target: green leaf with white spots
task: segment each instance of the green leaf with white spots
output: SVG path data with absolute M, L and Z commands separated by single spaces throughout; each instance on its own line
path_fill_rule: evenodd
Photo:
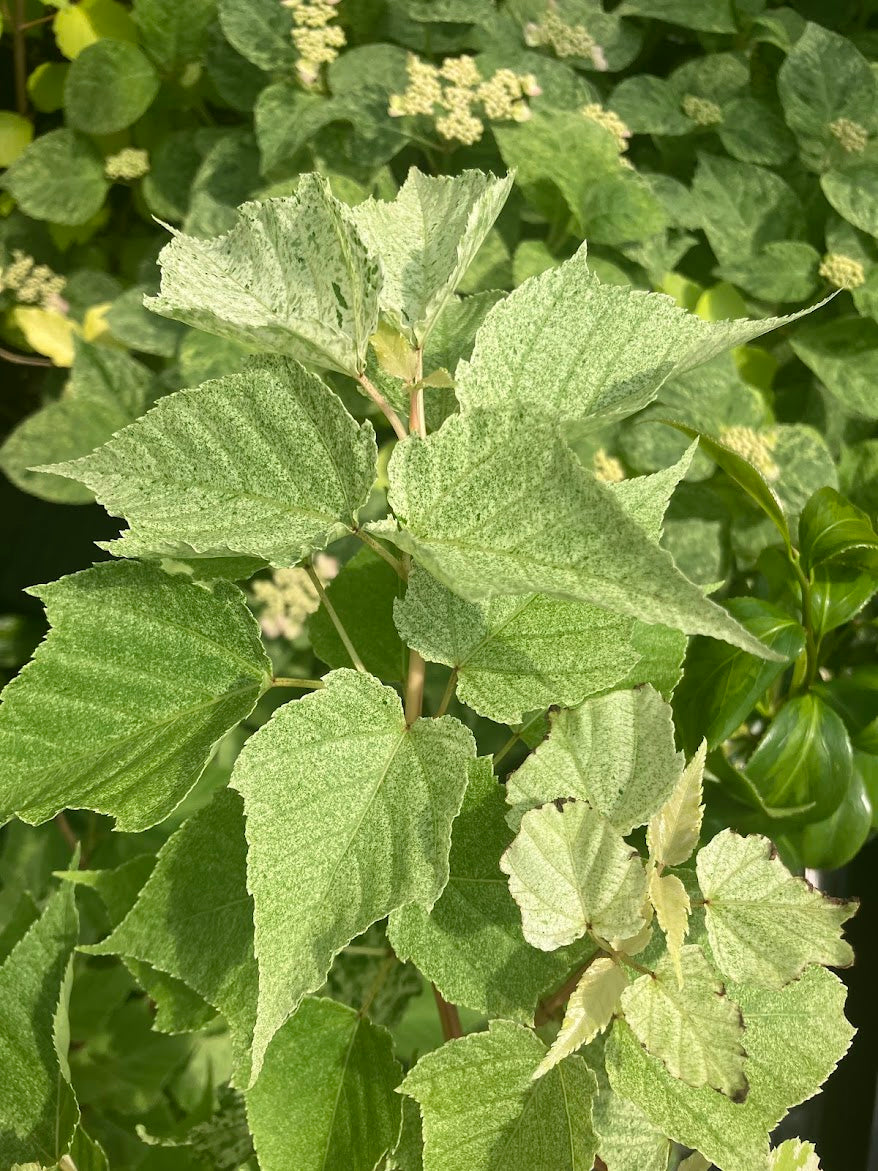
M 303 176 L 294 196 L 244 204 L 238 211 L 238 222 L 226 235 L 204 240 L 178 233 L 160 254 L 162 281 L 159 294 L 147 301 L 147 307 L 157 313 L 260 350 L 283 354 L 303 362 L 355 376 L 365 368 L 368 341 L 377 324 L 381 271 L 378 261 L 368 250 L 351 219 L 350 211 L 331 195 L 327 181 L 315 174 Z
M 126 517 L 130 528 L 109 547 L 118 556 L 168 556 L 197 561 L 244 556 L 279 566 L 290 566 L 353 530 L 374 481 L 377 451 L 371 423 L 356 424 L 338 397 L 317 377 L 289 358 L 254 358 L 242 372 L 161 399 L 152 410 L 92 454 L 68 464 L 52 465 L 51 471 L 83 481 L 112 514 Z
M 255 947 L 259 968 L 259 997 L 253 1047 L 253 1076 L 257 1076 L 269 1041 L 306 995 L 322 986 L 334 955 L 366 928 L 398 907 L 414 901 L 432 908 L 448 881 L 451 823 L 460 809 L 474 748 L 471 733 L 453 718 L 423 719 L 407 728 L 397 693 L 369 675 L 340 669 L 324 677 L 324 689 L 284 705 L 246 744 L 234 767 L 231 784 L 244 795 L 248 849 L 248 887 L 254 899 Z
M 743 837 L 725 829 L 700 851 L 696 860 L 698 880 L 704 899 L 707 931 L 714 958 L 720 970 L 730 979 L 776 989 L 797 978 L 810 963 L 846 967 L 854 961 L 851 946 L 841 937 L 842 924 L 856 912 L 856 901 L 842 901 L 826 897 L 801 878 L 792 876 L 777 856 L 769 840 L 758 835 Z
M 646 893 L 646 873 L 640 857 L 601 814 L 584 803 L 571 800 L 560 807 L 550 803 L 524 813 L 517 836 L 500 861 L 501 868 L 509 877 L 509 888 L 521 911 L 524 936 L 531 945 L 547 952 L 571 943 L 591 930 L 605 940 L 626 939 L 637 934 L 645 924 L 643 909 Z
M 6 687 L 0 717 L 0 819 L 7 821 L 13 814 L 35 825 L 66 808 L 88 808 L 116 817 L 119 829 L 142 830 L 165 818 L 197 781 L 218 739 L 249 713 L 270 680 L 270 665 L 260 643 L 256 624 L 238 588 L 222 582 L 212 591 L 142 563 L 120 562 L 100 565 L 30 591 L 45 602 L 51 629 L 32 662 Z
M 424 1171 L 521 1171 L 525 1168 L 550 1168 L 554 1171 L 591 1171 L 596 1152 L 591 1105 L 597 1083 L 582 1057 L 571 1056 L 535 1082 L 532 1075 L 547 1050 L 532 1031 L 507 1021 L 489 1021 L 488 1031 L 456 1039 L 422 1058 L 402 1083 L 402 1091 L 420 1103 L 424 1134 Z

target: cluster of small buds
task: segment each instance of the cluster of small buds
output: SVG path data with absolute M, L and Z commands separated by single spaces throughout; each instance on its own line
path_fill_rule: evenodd
M 777 436 L 769 431 L 759 431 L 746 425 L 734 425 L 721 430 L 719 437 L 722 444 L 751 463 L 767 481 L 776 481 L 780 475 L 780 470 L 772 456 L 777 444 Z
M 619 152 L 624 153 L 628 148 L 628 143 L 631 136 L 631 131 L 621 118 L 615 112 L 606 109 L 598 102 L 588 104 L 582 108 L 581 113 L 587 118 L 601 125 L 611 133 L 616 141 Z
M 869 137 L 868 132 L 861 124 L 846 118 L 839 118 L 829 124 L 829 130 L 847 153 L 861 153 L 865 150 Z
M 609 483 L 620 482 L 626 478 L 624 468 L 620 461 L 615 457 L 608 454 L 603 447 L 599 447 L 593 454 L 593 471 L 597 480 Z
M 257 606 L 260 626 L 265 638 L 284 638 L 291 641 L 303 633 L 306 619 L 319 608 L 319 595 L 307 571 L 303 567 L 275 569 L 270 579 L 256 579 L 251 586 L 252 596 Z M 315 556 L 312 565 L 323 586 L 337 576 L 340 563 L 333 557 L 320 553 Z
M 333 22 L 337 15 L 336 8 L 339 0 L 280 0 L 282 6 L 292 9 L 294 24 L 292 38 L 299 55 L 296 67 L 300 79 L 304 85 L 311 86 L 319 79 L 321 65 L 332 63 L 338 56 L 339 51 L 346 43 L 345 31 Z
M 525 121 L 532 115 L 526 99 L 540 95 L 541 91 L 534 75 L 519 75 L 509 69 L 499 68 L 489 79 L 483 80 L 474 59 L 469 56 L 446 58 L 439 68 L 410 54 L 407 67 L 408 85 L 404 93 L 391 96 L 389 106 L 390 116 L 421 115 L 436 117 L 436 130 L 442 138 L 470 145 L 480 140 L 484 130 L 484 117 L 491 121 Z
M 721 108 L 716 102 L 690 94 L 684 96 L 681 102 L 681 108 L 684 114 L 700 126 L 714 125 L 723 122 L 723 116 Z
M 823 258 L 818 271 L 820 276 L 839 289 L 854 289 L 864 285 L 866 277 L 863 265 L 855 259 L 839 253 L 828 253 Z
M 61 296 L 66 283 L 65 277 L 56 274 L 48 265 L 36 265 L 32 257 L 17 249 L 12 252 L 12 261 L 0 273 L 0 292 L 7 291 L 11 292 L 20 304 L 40 305 L 44 309 L 66 313 L 68 306 Z
M 549 9 L 541 23 L 531 22 L 524 26 L 524 42 L 529 47 L 548 47 L 560 58 L 575 58 L 590 59 L 596 70 L 607 71 L 608 65 L 604 52 L 584 26 L 566 24 L 553 9 Z
M 150 169 L 149 153 L 145 150 L 129 147 L 105 158 L 104 171 L 106 178 L 113 182 L 122 181 L 130 182 L 139 179 L 148 173 Z

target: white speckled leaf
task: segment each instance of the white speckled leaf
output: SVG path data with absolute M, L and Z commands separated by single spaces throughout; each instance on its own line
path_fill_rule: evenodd
M 260 642 L 257 626 L 238 588 L 222 582 L 212 591 L 139 562 L 105 563 L 30 591 L 45 602 L 51 630 L 29 665 L 7 685 L 0 713 L 0 822 L 14 815 L 36 825 L 66 808 L 88 808 L 116 817 L 118 828 L 141 831 L 166 817 L 199 778 L 214 745 L 226 731 L 248 715 L 270 680 L 271 667 Z
M 549 735 L 506 782 L 507 801 L 514 807 L 510 817 L 514 825 L 526 809 L 563 797 L 584 800 L 601 812 L 618 832 L 626 836 L 635 826 L 645 824 L 674 790 L 683 762 L 675 748 L 672 709 L 652 687 L 648 686 L 632 690 L 615 692 L 589 699 L 578 707 L 551 714 Z
M 819 1159 L 813 1144 L 794 1138 L 786 1141 L 772 1151 L 769 1163 L 770 1171 L 821 1171 Z
M 647 829 L 647 843 L 651 859 L 664 866 L 681 866 L 691 855 L 699 840 L 704 810 L 702 803 L 704 769 L 707 745 L 703 740 L 700 747 L 684 769 L 675 788 L 665 803 L 650 820 Z
M 424 1139 L 424 1171 L 527 1171 L 545 1168 L 555 1171 L 591 1171 L 596 1153 L 596 1140 L 592 1126 L 592 1102 L 596 1087 L 595 1077 L 581 1057 L 572 1056 L 535 1082 L 532 1074 L 547 1050 L 533 1032 L 509 1021 L 491 1020 L 487 1032 L 470 1034 L 422 1057 L 401 1085 L 402 1092 L 416 1099 L 422 1110 Z
M 424 719 L 407 728 L 398 694 L 369 675 L 343 669 L 324 676 L 324 689 L 282 706 L 246 744 L 234 767 L 231 784 L 244 795 L 248 849 L 248 887 L 254 898 L 255 946 L 259 969 L 259 1000 L 253 1050 L 253 1075 L 257 1074 L 269 1041 L 306 994 L 322 986 L 334 954 L 373 923 L 409 901 L 432 907 L 447 883 L 451 825 L 460 808 L 475 747 L 471 733 L 453 718 Z
M 618 1005 L 623 991 L 629 984 L 624 969 L 609 958 L 598 958 L 592 962 L 583 974 L 569 1000 L 561 1027 L 547 1054 L 534 1073 L 534 1078 L 541 1077 L 560 1061 L 591 1041 L 609 1024 Z
M 447 419 L 440 431 L 423 440 L 413 436 L 398 444 L 389 464 L 390 504 L 403 528 L 382 527 L 381 533 L 412 554 L 450 588 L 470 599 L 534 592 L 585 602 L 647 621 L 720 638 L 767 658 L 771 654 L 677 570 L 669 554 L 656 546 L 619 503 L 612 491 L 584 469 L 549 421 L 513 411 L 477 411 Z
M 651 868 L 648 881 L 648 893 L 660 928 L 665 934 L 668 952 L 676 974 L 678 985 L 682 988 L 684 977 L 681 959 L 682 947 L 687 934 L 691 906 L 688 894 L 680 878 L 672 874 L 661 875 L 655 870 Z
M 369 338 L 376 328 L 381 277 L 379 261 L 369 253 L 350 217 L 349 209 L 331 196 L 327 180 L 315 174 L 303 175 L 294 196 L 244 204 L 239 210 L 239 221 L 227 234 L 204 240 L 179 233 L 160 253 L 162 280 L 159 294 L 144 303 L 155 312 L 263 351 L 280 353 L 317 366 L 355 375 L 364 369 Z
M 698 880 L 706 905 L 706 923 L 710 944 L 717 966 L 731 980 L 751 982 L 761 987 L 778 988 L 797 978 L 808 965 L 818 963 L 841 967 L 849 966 L 853 961 L 852 947 L 842 937 L 842 924 L 856 912 L 857 900 L 841 901 L 824 896 L 803 879 L 792 876 L 777 856 L 769 839 L 756 835 L 742 837 L 727 828 L 713 838 L 696 856 Z
M 734 1100 L 744 1100 L 748 1085 L 744 1070 L 744 1027 L 741 1012 L 714 974 L 700 947 L 690 944 L 682 949 L 680 961 L 684 974 L 683 987 L 678 984 L 671 956 L 662 957 L 652 973 L 640 977 L 622 992 L 622 1006 L 625 1019 L 646 1050 L 661 1059 L 672 1075 L 695 1087 L 708 1085 Z
M 602 284 L 588 268 L 584 245 L 573 258 L 524 282 L 490 312 L 478 334 L 472 358 L 458 367 L 457 395 L 464 411 L 520 403 L 563 420 L 622 418 L 651 403 L 664 382 L 795 318 L 707 322 L 679 308 L 670 297 L 621 285 Z
M 247 555 L 280 566 L 290 566 L 351 530 L 374 482 L 377 451 L 371 423 L 357 424 L 336 395 L 317 377 L 289 359 L 256 358 L 243 372 L 162 398 L 146 416 L 125 428 L 92 454 L 49 470 L 84 482 L 112 514 L 126 517 L 131 528 L 109 546 L 118 556 L 166 555 L 178 545 L 184 556 L 191 551 L 201 557 Z
M 591 929 L 604 939 L 629 938 L 644 927 L 643 905 L 646 895 L 646 876 L 642 860 L 600 813 L 581 802 L 568 802 L 559 809 L 553 803 L 526 812 L 522 819 L 518 835 L 501 859 L 501 868 L 509 877 L 510 891 L 521 909 L 524 936 L 534 946 L 547 951 L 573 942 Z
M 352 217 L 368 247 L 381 258 L 384 276 L 380 299 L 381 309 L 414 344 L 421 345 L 474 257 L 505 202 L 512 185 L 512 177 L 499 179 L 479 171 L 465 171 L 455 176 L 427 176 L 413 167 L 392 203 L 370 198 L 351 209 Z

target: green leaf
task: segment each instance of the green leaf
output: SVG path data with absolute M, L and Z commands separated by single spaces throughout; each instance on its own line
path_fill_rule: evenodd
M 101 39 L 86 47 L 72 62 L 65 81 L 65 112 L 72 129 L 95 135 L 113 134 L 130 126 L 144 114 L 158 93 L 160 82 L 154 67 L 137 46 L 123 41 Z
M 353 1010 L 334 1001 L 308 997 L 271 1041 L 259 1079 L 246 1095 L 248 1119 L 261 1171 L 371 1171 L 396 1144 L 401 1122 L 401 1099 L 394 1091 L 402 1077 L 402 1069 L 394 1058 L 390 1035 Z
M 678 92 L 664 79 L 644 74 L 624 78 L 612 92 L 608 103 L 609 107 L 620 116 L 632 133 L 644 133 L 669 136 L 688 134 L 693 128 L 693 121 L 682 112 Z
M 3 177 L 2 184 L 16 201 L 21 211 L 35 219 L 68 225 L 83 225 L 101 210 L 109 185 L 105 177 L 102 157 L 93 144 L 85 137 L 67 129 L 58 129 L 39 136 L 11 165 Z
M 819 1159 L 813 1144 L 796 1139 L 789 1139 L 772 1151 L 770 1161 L 770 1171 L 820 1171 Z
M 704 32 L 731 33 L 736 31 L 736 26 L 732 11 L 730 0 L 625 0 L 619 11 L 624 15 L 634 15 L 677 24 Z
M 599 1081 L 599 1093 L 594 1105 L 594 1124 L 599 1137 L 598 1152 L 609 1171 L 667 1171 L 671 1146 L 670 1140 L 655 1128 L 640 1108 L 610 1089 L 602 1068 L 599 1075 L 606 1084 Z
M 503 594 L 537 592 L 593 604 L 651 622 L 678 627 L 689 633 L 709 633 L 759 654 L 763 648 L 676 570 L 668 554 L 651 543 L 642 527 L 627 516 L 610 489 L 585 470 L 549 422 L 515 411 L 473 411 L 449 418 L 440 430 L 424 441 L 412 436 L 396 446 L 389 467 L 391 507 L 406 528 L 384 533 L 451 588 L 472 600 Z
M 637 934 L 644 925 L 643 907 L 646 896 L 646 874 L 640 857 L 600 813 L 581 802 L 569 801 L 560 807 L 551 803 L 523 814 L 518 835 L 501 859 L 501 869 L 510 877 L 510 891 L 521 909 L 524 937 L 535 947 L 548 951 L 569 944 L 591 930 L 607 940 L 626 939 Z
M 33 471 L 35 466 L 75 459 L 93 450 L 141 414 L 152 396 L 154 377 L 147 368 L 118 350 L 92 345 L 76 338 L 74 360 L 67 388 L 60 398 L 45 405 L 11 431 L 0 449 L 0 469 L 20 488 L 44 499 L 60 503 L 86 503 L 94 498 L 88 489 L 56 474 Z
M 263 70 L 269 71 L 290 69 L 294 65 L 298 55 L 291 38 L 293 15 L 289 9 L 271 0 L 219 0 L 218 11 L 222 30 L 229 43 L 245 58 Z
M 601 813 L 621 835 L 628 835 L 636 826 L 646 824 L 672 794 L 680 776 L 683 761 L 675 749 L 671 708 L 650 685 L 634 690 L 614 692 L 586 700 L 580 707 L 550 713 L 550 734 L 506 783 L 506 799 L 515 811 L 510 816 L 516 824 L 527 809 L 561 798 L 584 800 Z
M 801 302 L 811 296 L 817 284 L 820 255 L 809 243 L 793 240 L 782 240 L 768 243 L 754 255 L 720 265 L 715 271 L 720 278 L 735 285 L 750 295 L 769 302 Z
M 852 504 L 831 487 L 824 487 L 812 496 L 803 510 L 799 524 L 799 545 L 804 571 L 808 572 L 828 562 L 844 559 L 847 565 L 861 561 L 871 566 L 875 565 L 874 553 L 878 546 L 878 536 L 868 515 Z
M 851 316 L 803 327 L 789 340 L 795 353 L 821 381 L 845 409 L 868 419 L 878 419 L 878 403 L 874 391 L 875 380 L 878 376 L 878 323 L 868 318 Z
M 723 120 L 717 128 L 718 137 L 728 153 L 736 159 L 747 163 L 780 166 L 795 156 L 797 144 L 776 107 L 749 95 L 745 95 L 730 102 L 723 108 Z
M 164 72 L 177 71 L 189 63 L 196 62 L 202 58 L 206 49 L 207 31 L 216 13 L 216 0 L 197 0 L 182 7 L 173 0 L 135 0 L 132 16 L 138 28 L 141 41 L 147 53 Z
M 531 1025 L 538 999 L 548 989 L 559 986 L 583 954 L 583 949 L 568 949 L 547 954 L 528 946 L 522 934 L 520 913 L 498 864 L 512 837 L 506 823 L 502 788 L 492 773 L 490 758 L 479 758 L 470 764 L 470 779 L 462 809 L 453 827 L 448 884 L 431 911 L 412 903 L 391 913 L 388 936 L 398 957 L 413 961 L 449 1001 L 492 1016 L 501 1016 Z
M 177 830 L 159 852 L 157 863 L 131 910 L 106 939 L 83 950 L 100 955 L 115 955 L 148 963 L 150 967 L 185 983 L 223 1014 L 231 1029 L 239 1078 L 246 1082 L 256 1003 L 258 978 L 253 950 L 253 906 L 246 887 L 246 849 L 241 798 L 236 793 L 222 789 L 210 804 L 193 815 Z
M 563 1059 L 590 1042 L 611 1023 L 623 992 L 628 987 L 628 979 L 623 968 L 609 958 L 598 958 L 591 963 L 583 974 L 569 1000 L 562 1025 L 553 1044 L 533 1075 L 535 1079 L 543 1076 Z
M 805 822 L 819 821 L 829 816 L 840 804 L 851 781 L 853 770 L 852 748 L 847 731 L 840 717 L 814 693 L 790 698 L 777 714 L 746 764 L 745 771 L 767 810 L 776 815 L 796 811 L 796 819 Z
M 696 863 L 699 884 L 706 904 L 706 925 L 712 951 L 720 970 L 730 979 L 768 988 L 780 988 L 798 977 L 809 964 L 829 964 L 840 968 L 853 963 L 851 946 L 841 938 L 841 925 L 855 913 L 856 901 L 843 902 L 825 897 L 803 879 L 792 876 L 775 854 L 771 842 L 760 836 L 741 837 L 730 830 L 724 830 L 699 852 Z
M 703 790 L 703 776 L 707 745 L 703 740 L 701 746 L 683 770 L 672 793 L 658 811 L 650 818 L 647 830 L 647 842 L 650 858 L 661 866 L 679 866 L 686 862 L 694 851 L 699 839 L 704 809 L 702 804 Z
M 402 1092 L 416 1099 L 422 1110 L 424 1137 L 424 1171 L 518 1171 L 525 1168 L 551 1168 L 555 1171 L 591 1171 L 596 1153 L 596 1140 L 591 1123 L 591 1102 L 595 1092 L 595 1079 L 582 1058 L 573 1055 L 535 1082 L 531 1076 L 545 1053 L 544 1044 L 529 1030 L 507 1021 L 489 1021 L 488 1032 L 471 1034 L 423 1057 L 402 1083 Z
M 463 276 L 506 201 L 513 182 L 511 176 L 501 180 L 477 171 L 467 171 L 454 176 L 426 176 L 413 167 L 393 203 L 370 199 L 353 208 L 352 217 L 368 248 L 381 257 L 384 279 L 379 302 L 384 313 L 413 344 L 421 346 Z
M 724 1171 L 753 1171 L 766 1165 L 770 1133 L 789 1108 L 813 1096 L 847 1050 L 853 1031 L 843 1016 L 845 988 L 834 975 L 818 967 L 810 967 L 798 981 L 779 991 L 764 991 L 744 986 L 731 989 L 744 1014 L 747 1055 L 745 1071 L 751 1088 L 745 1103 L 734 1103 L 707 1086 L 694 1088 L 671 1076 L 659 1060 L 647 1054 L 625 1022 L 616 1022 L 607 1050 L 607 1070 L 614 1090 L 636 1103 L 662 1132 L 687 1147 L 694 1147 Z
M 140 563 L 106 563 L 29 591 L 44 601 L 52 629 L 33 660 L 7 687 L 0 715 L 0 815 L 5 822 L 14 814 L 35 825 L 65 808 L 90 808 L 116 817 L 119 829 L 142 830 L 165 818 L 198 779 L 218 738 L 248 714 L 268 682 L 270 666 L 259 641 L 257 627 L 238 589 L 222 582 L 213 592 Z
M 671 1075 L 695 1087 L 708 1085 L 735 1101 L 741 1101 L 747 1096 L 748 1084 L 744 1069 L 744 1024 L 739 1006 L 727 996 L 724 986 L 718 981 L 700 947 L 691 944 L 683 948 L 680 957 L 684 983 L 679 986 L 671 956 L 661 958 L 654 971 L 639 978 L 622 992 L 622 1006 L 625 1019 L 645 1049 L 664 1063 Z
M 602 284 L 588 268 L 584 247 L 574 257 L 560 265 L 526 281 L 490 312 L 477 336 L 472 359 L 458 368 L 457 395 L 464 411 L 518 403 L 566 421 L 617 419 L 631 414 L 650 403 L 667 379 L 700 365 L 726 351 L 785 324 L 790 318 L 707 322 L 677 307 L 669 297 L 623 286 Z
M 365 366 L 368 341 L 377 324 L 380 269 L 377 260 L 368 253 L 344 205 L 333 198 L 326 180 L 316 175 L 304 175 L 294 196 L 242 205 L 237 225 L 224 236 L 204 241 L 180 234 L 161 252 L 162 280 L 160 294 L 146 303 L 154 312 L 256 348 L 286 355 L 307 363 L 356 376 Z
M 40 1165 L 53 1165 L 69 1148 L 79 1116 L 67 1064 L 67 1006 L 69 995 L 69 964 L 79 929 L 72 886 L 64 884 L 51 897 L 42 912 L 0 967 L 0 1062 L 4 1071 L 0 1084 L 0 1158 L 5 1166 L 38 1158 Z
M 109 546 L 116 555 L 210 558 L 245 555 L 278 566 L 290 566 L 353 530 L 374 481 L 377 452 L 372 424 L 357 424 L 335 394 L 317 377 L 292 360 L 266 357 L 252 360 L 243 372 L 162 398 L 151 411 L 92 454 L 69 464 L 51 466 L 51 471 L 84 481 L 111 513 L 125 516 L 131 528 Z
M 831 206 L 851 224 L 873 236 L 878 232 L 878 165 L 869 162 L 847 166 L 842 169 L 829 171 L 820 179 L 823 192 Z
M 306 994 L 322 986 L 334 954 L 370 925 L 405 903 L 419 902 L 431 908 L 446 885 L 452 821 L 460 809 L 474 748 L 471 733 L 454 719 L 422 720 L 407 728 L 397 694 L 370 676 L 342 669 L 324 677 L 324 689 L 283 706 L 246 744 L 233 770 L 232 785 L 244 795 L 247 819 L 248 887 L 254 898 L 255 937 L 260 979 L 259 1001 L 253 1051 L 254 1075 L 258 1073 L 268 1042 Z
M 152 287 L 147 285 L 135 285 L 115 299 L 106 316 L 106 323 L 113 337 L 130 349 L 167 358 L 175 357 L 180 340 L 186 331 L 179 323 L 158 317 L 146 310 L 143 304 L 144 296 L 152 292 Z
M 758 598 L 731 598 L 726 605 L 731 614 L 754 635 L 778 654 L 777 661 L 760 660 L 747 653 L 712 640 L 696 639 L 691 644 L 683 679 L 675 695 L 675 710 L 678 729 L 686 749 L 693 752 L 702 737 L 706 738 L 709 751 L 725 741 L 747 717 L 760 697 L 804 649 L 805 635 L 800 623 L 779 607 Z

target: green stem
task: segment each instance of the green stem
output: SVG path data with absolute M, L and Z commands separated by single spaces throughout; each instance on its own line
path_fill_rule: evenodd
M 302 678 L 279 676 L 272 678 L 272 686 L 294 688 L 305 690 L 316 690 L 324 687 L 324 683 L 322 679 L 316 678 Z
M 459 1016 L 458 1010 L 456 1006 L 446 1001 L 434 983 L 432 987 L 439 1015 L 444 1041 L 460 1038 L 464 1035 Z
M 308 574 L 328 615 L 340 638 L 354 666 L 358 671 L 366 673 L 366 669 L 351 640 L 344 626 L 338 616 L 327 595 L 322 582 L 310 562 L 305 567 Z
M 458 680 L 458 669 L 454 668 L 451 672 L 444 692 L 436 713 L 437 718 L 443 716 L 446 712 L 455 694 Z
M 407 438 L 408 431 L 396 412 L 383 395 L 365 374 L 361 373 L 357 379 L 360 385 L 369 398 L 378 406 L 399 439 Z
M 403 580 L 407 580 L 407 573 L 403 564 L 399 559 L 393 556 L 389 551 L 367 532 L 361 530 L 357 530 L 355 535 L 374 552 L 385 560 Z
M 802 568 L 798 553 L 791 551 L 790 561 L 799 583 L 801 598 L 802 624 L 806 635 L 806 664 L 804 676 L 798 688 L 801 693 L 807 692 L 816 680 L 819 658 L 819 645 L 813 625 L 811 583 Z

